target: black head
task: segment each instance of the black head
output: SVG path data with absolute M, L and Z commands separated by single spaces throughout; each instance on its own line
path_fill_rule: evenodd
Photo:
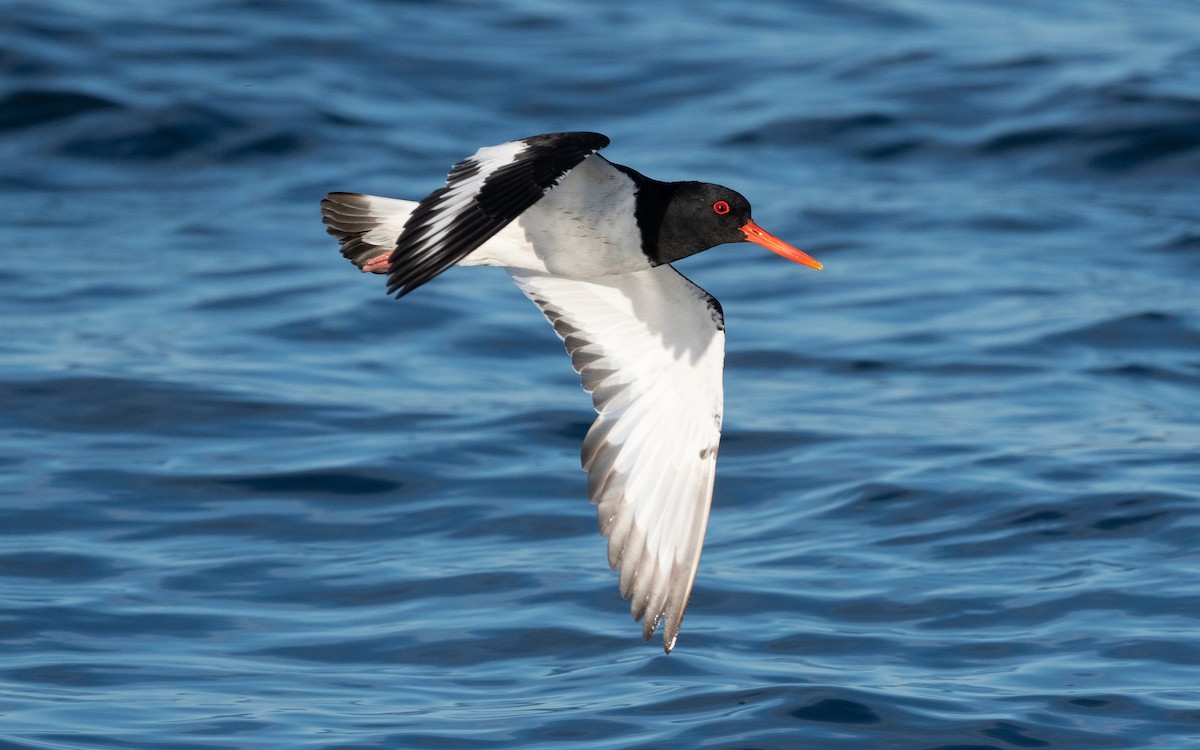
M 659 183 L 656 203 L 662 217 L 658 232 L 647 252 L 656 263 L 669 263 L 724 243 L 754 242 L 794 261 L 819 269 L 822 265 L 804 253 L 763 230 L 752 220 L 750 203 L 740 193 L 720 185 L 697 182 Z
M 751 219 L 751 208 L 749 202 L 737 192 L 716 184 L 696 182 L 669 183 L 670 190 L 666 192 L 657 249 L 660 262 L 672 262 L 721 244 L 746 241 L 743 229 Z

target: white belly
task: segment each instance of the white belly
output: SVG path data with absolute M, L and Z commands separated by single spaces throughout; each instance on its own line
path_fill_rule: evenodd
M 601 157 L 592 155 L 579 164 L 555 187 L 517 219 L 462 260 L 459 265 L 492 265 L 582 279 L 634 272 L 650 268 L 651 264 L 643 251 L 635 217 L 635 204 L 632 180 Z

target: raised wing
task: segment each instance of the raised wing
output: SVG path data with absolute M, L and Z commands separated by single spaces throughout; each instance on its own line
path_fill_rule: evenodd
M 445 187 L 436 190 L 420 202 L 405 225 L 390 260 L 388 292 L 403 296 L 456 263 L 484 243 L 536 202 L 577 164 L 609 143 L 609 138 L 597 133 L 573 132 L 539 135 L 484 148 L 452 167 Z
M 585 438 L 581 462 L 588 473 L 590 499 L 597 507 L 601 533 L 608 537 L 609 564 L 620 571 L 620 594 L 632 598 L 631 611 L 636 622 L 644 617 L 643 634 L 648 641 L 664 617 L 663 645 L 667 653 L 673 648 L 696 575 L 711 502 L 723 407 L 724 329 L 718 302 L 667 264 L 644 271 L 589 281 L 509 271 L 522 291 L 537 304 L 560 336 L 599 415 Z

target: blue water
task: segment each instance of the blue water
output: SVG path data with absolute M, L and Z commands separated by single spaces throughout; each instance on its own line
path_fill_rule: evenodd
M 1189 1 L 1068 3 L 907 0 L 736 3 L 376 2 L 357 0 L 16 3 L 0 28 L 0 749 L 111 748 L 877 748 L 881 749 L 1200 748 L 1200 5 Z M 676 652 L 643 642 L 615 588 L 577 454 L 592 412 L 551 329 L 498 269 L 455 269 L 398 303 L 344 261 L 320 224 L 317 201 L 329 189 L 418 198 L 441 184 L 448 166 L 480 145 L 567 128 L 611 135 L 607 157 L 661 179 L 712 179 L 747 194 L 760 224 L 826 263 L 819 275 L 747 244 L 714 249 L 680 268 L 723 302 L 727 322 L 726 427 L 706 551 Z

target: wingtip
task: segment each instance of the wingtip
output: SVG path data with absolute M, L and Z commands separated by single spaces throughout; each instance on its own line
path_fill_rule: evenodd
M 520 139 L 522 142 L 533 145 L 551 142 L 558 144 L 574 142 L 583 147 L 586 152 L 593 153 L 599 151 L 610 145 L 611 141 L 605 134 L 589 131 L 568 131 L 562 132 L 541 134 Z
M 669 654 L 674 648 L 676 644 L 680 629 L 682 617 L 682 613 L 680 613 L 680 617 L 673 622 L 669 616 L 664 626 L 662 635 L 664 652 Z
M 410 287 L 406 287 L 404 283 L 390 275 L 386 289 L 386 294 L 398 299 L 404 296 L 413 289 Z
M 595 132 L 587 131 L 582 134 L 587 136 L 599 144 L 596 148 L 599 150 L 608 146 L 611 142 L 610 138 L 603 134 Z

